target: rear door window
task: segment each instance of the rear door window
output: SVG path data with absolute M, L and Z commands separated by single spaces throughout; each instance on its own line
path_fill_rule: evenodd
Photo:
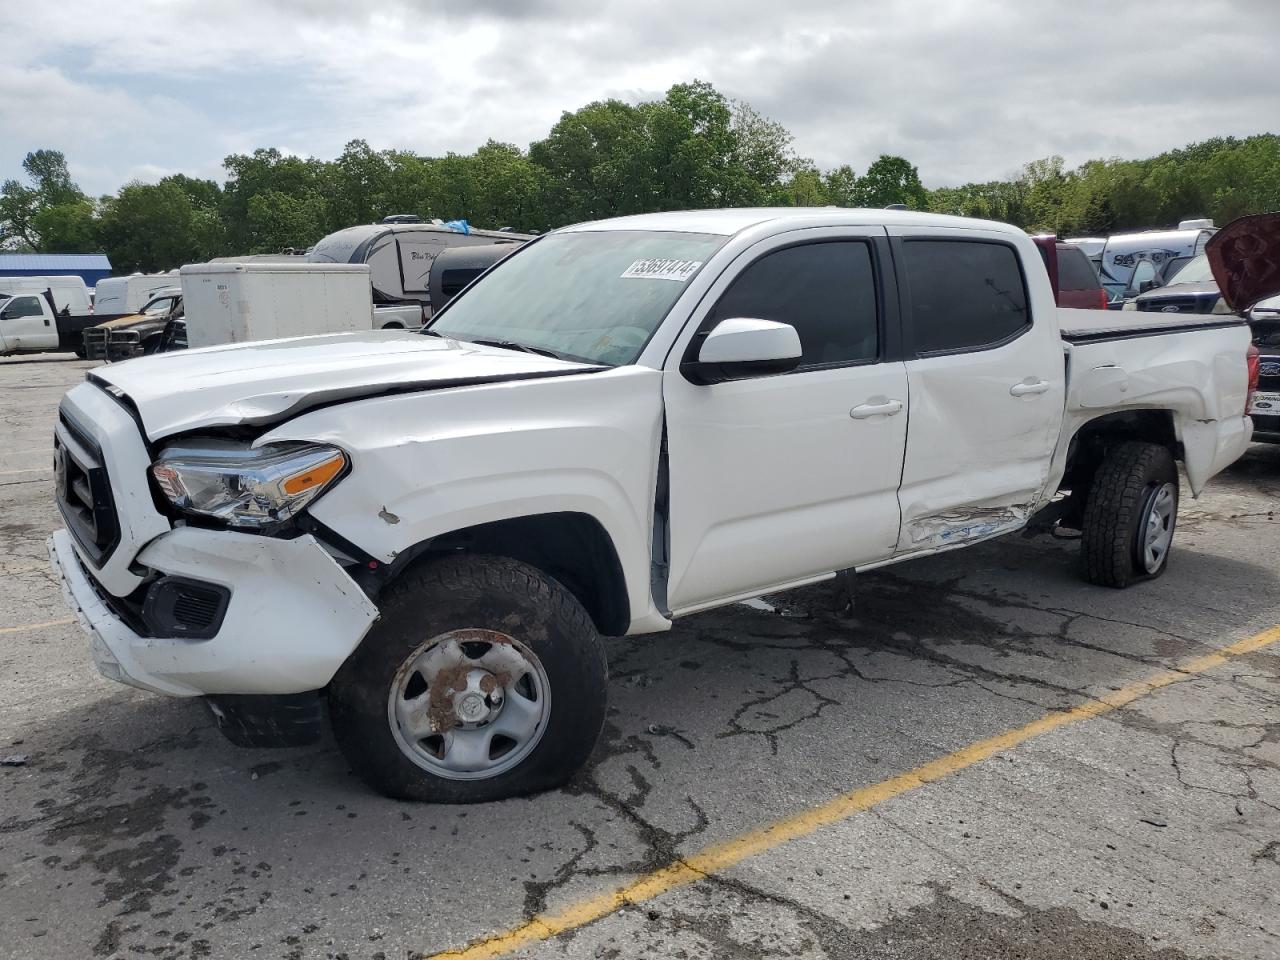
M 1026 287 L 1016 251 L 1007 244 L 996 242 L 909 238 L 903 242 L 904 265 L 910 300 L 911 318 L 916 354 L 931 354 L 977 350 L 999 345 L 1019 335 L 1031 325 Z

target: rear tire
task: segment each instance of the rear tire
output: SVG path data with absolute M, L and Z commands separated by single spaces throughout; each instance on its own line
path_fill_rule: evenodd
M 589 758 L 605 719 L 608 669 L 602 642 L 587 612 L 564 586 L 527 564 L 501 557 L 459 554 L 410 570 L 380 597 L 381 617 L 329 685 L 331 718 L 337 740 L 353 769 L 372 787 L 393 798 L 449 803 L 486 802 L 544 790 L 563 784 Z
M 1168 449 L 1156 444 L 1139 441 L 1125 441 L 1109 451 L 1094 475 L 1084 513 L 1081 546 L 1083 576 L 1089 583 L 1123 589 L 1138 580 L 1156 578 L 1166 569 L 1176 522 L 1178 499 L 1178 478 L 1176 466 Z

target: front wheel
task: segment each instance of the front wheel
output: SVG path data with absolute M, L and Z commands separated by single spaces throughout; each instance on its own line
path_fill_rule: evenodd
M 1159 576 L 1166 569 L 1176 524 L 1178 501 L 1178 479 L 1176 466 L 1168 449 L 1156 444 L 1138 441 L 1127 441 L 1110 450 L 1094 475 L 1084 513 L 1081 545 L 1084 579 L 1099 585 L 1122 588 L 1138 580 Z
M 395 798 L 454 803 L 491 801 L 550 788 L 565 782 L 589 757 L 604 722 L 608 673 L 603 645 L 585 609 L 565 587 L 527 564 L 495 556 L 455 555 L 409 572 L 382 596 L 381 617 L 329 686 L 331 714 L 337 740 L 355 771 L 373 787 Z

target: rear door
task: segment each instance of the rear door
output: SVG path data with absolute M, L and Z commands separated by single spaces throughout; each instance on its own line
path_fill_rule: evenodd
M 899 515 L 897 495 L 906 435 L 907 377 L 899 352 L 897 305 L 891 257 L 883 228 L 797 230 L 762 242 L 744 252 L 711 289 L 668 361 L 664 377 L 669 473 L 668 609 L 678 614 L 892 556 L 898 537 Z M 795 326 L 804 351 L 800 367 L 788 373 L 706 385 L 690 383 L 678 369 L 681 360 L 717 322 L 737 317 L 773 320 Z
M 1051 458 L 1059 435 L 1065 400 L 1065 365 L 1052 291 L 1031 242 L 1015 243 L 1008 234 L 966 230 L 961 238 L 937 228 L 890 228 L 902 287 L 903 333 L 911 408 L 901 490 L 902 527 L 897 552 L 907 553 L 961 544 L 1021 526 L 1047 483 Z
M 10 299 L 0 307 L 0 337 L 4 342 L 6 350 L 16 352 L 36 352 L 55 349 L 58 344 L 58 332 L 50 309 L 43 297 L 31 295 L 20 295 Z

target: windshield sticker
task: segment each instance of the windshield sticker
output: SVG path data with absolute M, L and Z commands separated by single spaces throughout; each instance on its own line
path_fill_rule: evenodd
M 621 278 L 631 278 L 665 280 L 683 282 L 690 278 L 702 265 L 702 261 L 656 258 L 636 260 L 621 274 Z

